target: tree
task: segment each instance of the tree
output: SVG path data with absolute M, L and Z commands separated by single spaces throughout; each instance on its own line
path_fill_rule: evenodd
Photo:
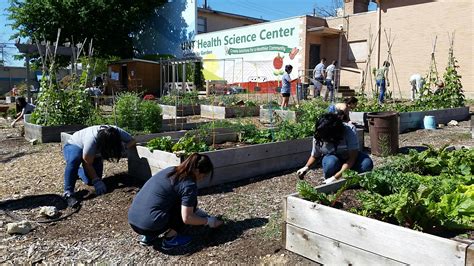
M 338 15 L 338 9 L 343 9 L 344 5 L 343 0 L 330 0 L 330 3 L 326 5 L 321 5 L 317 4 L 317 0 L 314 7 L 315 14 L 318 16 L 323 17 L 337 17 Z
M 133 56 L 133 37 L 145 27 L 146 20 L 154 14 L 155 9 L 167 2 L 167 0 L 142 0 L 138 1 L 122 0 L 10 0 L 11 5 L 8 9 L 9 19 L 13 22 L 11 27 L 18 32 L 13 35 L 11 39 L 19 37 L 41 40 L 45 39 L 52 42 L 56 40 L 57 29 L 62 28 L 60 42 L 72 41 L 77 42 L 82 41 L 86 38 L 93 39 L 94 54 L 99 57 L 118 56 L 125 58 Z

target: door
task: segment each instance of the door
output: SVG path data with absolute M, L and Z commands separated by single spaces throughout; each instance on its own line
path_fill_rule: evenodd
M 123 64 L 121 67 L 121 77 L 120 75 L 121 81 L 121 86 L 126 89 L 128 89 L 128 69 L 126 64 Z
M 316 65 L 320 62 L 320 45 L 318 44 L 310 44 L 310 50 L 309 57 L 310 55 L 309 62 L 309 69 L 314 69 Z

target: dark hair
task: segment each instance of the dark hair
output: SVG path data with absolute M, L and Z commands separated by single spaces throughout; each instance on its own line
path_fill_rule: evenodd
M 322 60 L 320 61 L 327 61 L 325 57 L 324 57 L 320 59 Z
M 23 109 L 27 104 L 25 97 L 22 96 L 15 99 L 17 100 L 15 101 L 16 105 L 16 109 L 17 113 L 22 111 Z
M 390 65 L 391 64 L 387 61 L 384 61 L 383 64 L 383 66 L 389 67 Z
M 103 159 L 111 161 L 115 160 L 118 162 L 122 156 L 123 147 L 121 138 L 119 130 L 117 128 L 109 126 L 101 126 L 97 134 L 96 141 L 97 139 L 97 150 L 101 155 Z
M 349 104 L 356 104 L 358 103 L 358 99 L 356 97 L 352 96 L 351 97 L 344 99 L 344 103 Z
M 337 60 L 333 60 L 332 63 L 333 65 L 337 65 Z
M 316 123 L 315 128 L 314 137 L 318 146 L 322 146 L 323 142 L 333 143 L 336 147 L 343 138 L 344 134 L 344 126 L 342 121 L 337 114 L 331 113 L 327 113 L 322 116 Z
M 292 65 L 286 65 L 285 68 L 285 72 L 289 73 L 293 68 Z
M 196 177 L 193 172 L 197 169 L 201 173 L 206 174 L 211 173 L 210 180 L 212 180 L 214 168 L 212 163 L 210 159 L 207 155 L 203 155 L 198 153 L 193 153 L 183 162 L 179 165 L 174 168 L 168 175 L 168 177 L 173 177 L 175 180 L 180 181 L 189 178 L 196 182 Z

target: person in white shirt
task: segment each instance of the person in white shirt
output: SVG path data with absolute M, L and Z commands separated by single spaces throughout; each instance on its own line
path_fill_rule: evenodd
M 336 59 L 335 61 L 334 59 L 331 64 L 326 68 L 326 76 L 325 83 L 327 87 L 327 89 L 325 93 L 324 100 L 327 101 L 328 99 L 328 93 L 330 98 L 329 97 L 330 102 L 334 102 L 334 84 L 335 70 L 337 63 Z
M 321 90 L 325 80 L 326 76 L 325 68 L 326 58 L 322 58 L 319 64 L 317 65 L 316 66 L 313 71 L 313 83 L 315 88 L 314 89 L 314 97 L 319 97 L 320 95 Z
M 424 85 L 425 81 L 423 77 L 419 74 L 414 74 L 410 77 L 409 82 L 410 82 L 412 91 L 411 98 L 412 101 L 416 100 L 417 96 L 417 93 L 419 93 Z

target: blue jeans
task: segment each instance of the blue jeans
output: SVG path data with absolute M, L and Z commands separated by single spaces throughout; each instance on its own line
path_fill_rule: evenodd
M 379 88 L 379 103 L 383 103 L 384 101 L 384 97 L 386 89 L 386 86 L 384 78 L 383 80 L 376 80 L 376 84 Z
M 336 155 L 325 155 L 322 160 L 322 166 L 325 179 L 330 177 L 337 173 L 341 168 L 344 161 L 339 159 Z M 356 161 L 352 167 L 351 170 L 357 171 L 359 173 L 367 172 L 373 170 L 373 163 L 370 157 L 366 154 L 360 151 L 359 150 Z
M 75 145 L 69 144 L 65 144 L 63 151 L 66 164 L 64 176 L 64 192 L 72 194 L 74 193 L 75 184 L 78 177 L 86 184 L 91 185 L 91 180 L 86 174 L 83 167 L 81 167 L 83 154 L 83 150 L 79 147 Z M 98 177 L 102 177 L 103 171 L 103 160 L 100 158 L 94 158 L 93 166 L 98 176 Z
M 334 87 L 331 79 L 327 79 L 326 78 L 325 83 L 327 87 L 327 90 L 325 95 L 325 99 L 323 100 L 327 101 L 328 95 L 328 91 L 329 93 L 329 101 L 332 102 L 334 101 Z

